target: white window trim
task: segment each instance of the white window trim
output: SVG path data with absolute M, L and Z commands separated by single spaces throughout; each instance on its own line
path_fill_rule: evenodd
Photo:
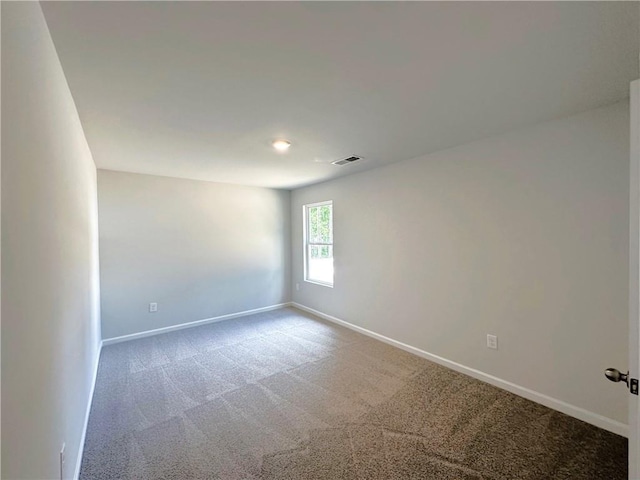
M 329 200 L 327 201 L 317 202 L 303 205 L 303 246 L 304 256 L 303 269 L 304 267 L 303 276 L 303 281 L 309 283 L 330 288 L 333 288 L 335 283 L 335 271 L 334 274 L 334 283 L 329 283 L 308 279 L 308 257 L 309 253 L 308 244 L 308 225 L 307 218 L 309 209 L 315 207 L 327 205 L 333 206 L 333 200 Z M 313 245 L 329 245 L 333 247 L 334 243 L 328 244 L 330 243 L 322 244 L 318 243 Z M 333 208 L 331 217 L 332 225 L 332 234 L 333 232 Z

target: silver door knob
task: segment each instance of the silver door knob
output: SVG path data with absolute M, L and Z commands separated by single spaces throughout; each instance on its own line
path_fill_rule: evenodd
M 628 376 L 629 372 L 625 374 L 614 368 L 609 368 L 605 370 L 605 375 L 610 381 L 614 382 L 618 382 L 622 381 L 629 386 L 628 380 Z

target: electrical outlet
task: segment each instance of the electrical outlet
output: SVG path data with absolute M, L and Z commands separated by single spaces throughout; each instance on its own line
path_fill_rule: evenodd
M 300 289 L 300 284 L 298 283 L 296 283 L 296 291 L 299 291 Z
M 494 335 L 488 334 L 487 335 L 487 347 L 493 349 L 498 349 L 498 337 Z
M 66 444 L 67 443 L 63 442 L 60 452 L 60 480 L 64 480 L 65 452 Z
M 154 313 L 158 311 L 158 304 L 154 302 L 150 303 L 149 304 L 149 312 L 150 312 Z

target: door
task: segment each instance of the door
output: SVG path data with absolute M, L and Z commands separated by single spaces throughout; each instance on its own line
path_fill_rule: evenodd
M 630 100 L 631 124 L 630 193 L 630 258 L 629 329 L 629 378 L 640 379 L 640 229 L 640 79 L 631 83 Z M 634 480 L 640 479 L 640 396 L 629 394 L 629 479 Z

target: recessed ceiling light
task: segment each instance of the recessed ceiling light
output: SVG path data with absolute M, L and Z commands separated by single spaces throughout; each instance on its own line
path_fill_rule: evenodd
M 283 152 L 288 150 L 291 145 L 292 144 L 288 141 L 284 140 L 275 140 L 273 143 L 273 147 L 277 150 Z

